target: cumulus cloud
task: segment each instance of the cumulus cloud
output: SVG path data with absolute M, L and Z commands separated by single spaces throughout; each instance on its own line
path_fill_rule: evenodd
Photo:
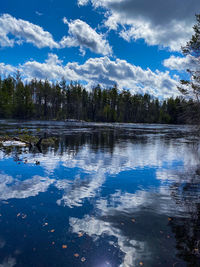
M 68 47 L 80 47 L 80 51 L 84 56 L 86 48 L 93 52 L 98 54 L 107 55 L 112 55 L 112 49 L 108 42 L 103 34 L 99 34 L 93 29 L 85 22 L 79 19 L 68 22 L 66 18 L 63 19 L 63 22 L 68 25 L 69 29 L 68 31 L 69 35 L 68 36 L 64 36 L 60 42 L 54 41 L 53 37 L 50 33 L 46 31 L 41 27 L 30 22 L 21 19 L 17 19 L 9 14 L 4 14 L 0 16 L 0 47 L 12 47 L 16 44 L 20 45 L 25 42 L 30 43 L 39 48 L 47 47 L 51 48 L 59 48 L 57 49 Z M 42 14 L 36 11 L 37 16 Z
M 33 78 L 55 80 L 59 80 L 63 77 L 69 81 L 84 81 L 87 83 L 87 87 L 90 88 L 98 84 L 102 85 L 104 87 L 110 87 L 117 83 L 119 89 L 130 89 L 132 93 L 139 93 L 143 94 L 146 93 L 162 98 L 179 95 L 179 93 L 176 87 L 178 83 L 178 78 L 170 76 L 169 72 L 162 72 L 157 70 L 154 72 L 149 69 L 144 69 L 129 63 L 125 60 L 118 59 L 112 60 L 106 56 L 98 58 L 90 58 L 82 64 L 71 62 L 65 65 L 63 63 L 56 54 L 49 54 L 47 60 L 42 63 L 35 61 L 28 61 L 19 66 L 23 72 L 24 77 L 29 80 Z
M 1 75 L 6 76 L 15 72 L 16 72 L 17 69 L 13 66 L 8 64 L 7 65 L 3 63 L 0 63 L 0 77 Z
M 89 0 L 78 0 L 78 5 L 81 6 L 88 4 Z
M 104 86 L 112 86 L 116 83 L 120 89 L 124 88 L 131 89 L 131 93 L 148 93 L 155 96 L 160 97 L 167 97 L 170 95 L 177 95 L 178 93 L 176 88 L 177 82 L 175 79 L 171 78 L 168 72 L 162 72 L 158 71 L 154 72 L 149 69 L 145 70 L 138 66 L 129 63 L 125 60 L 118 59 L 112 60 L 107 57 L 103 57 L 99 58 L 91 58 L 86 61 L 83 65 L 76 63 L 67 63 L 68 68 L 72 70 L 85 80 L 91 85 L 97 84 L 98 83 Z
M 37 25 L 31 23 L 27 21 L 21 19 L 17 19 L 14 17 L 8 14 L 4 14 L 0 16 L 0 46 L 4 47 L 8 46 L 9 47 L 13 47 L 15 43 L 20 44 L 24 42 L 30 43 L 39 48 L 47 47 L 54 48 L 58 48 L 60 47 L 59 43 L 55 42 L 52 36 L 49 32 L 43 30 L 43 28 Z
M 189 55 L 188 55 L 185 57 L 177 57 L 173 55 L 171 57 L 163 61 L 163 65 L 168 68 L 172 70 L 174 70 L 183 71 L 188 69 L 193 70 L 199 69 L 199 66 L 200 58 L 198 59 Z
M 68 80 L 78 80 L 79 76 L 74 71 L 69 69 L 68 66 L 63 65 L 61 60 L 59 60 L 57 55 L 53 54 L 50 53 L 44 63 L 42 63 L 35 61 L 28 61 L 21 66 L 22 67 L 24 76 L 29 80 L 33 78 L 41 79 L 42 80 L 46 79 L 53 80 L 58 80 L 62 78 L 63 77 Z
M 113 86 L 116 82 L 120 88 L 125 88 L 132 89 L 132 93 L 149 93 L 149 94 L 161 97 L 163 96 L 166 97 L 170 95 L 175 95 L 179 92 L 176 89 L 176 80 L 171 78 L 168 72 L 158 72 L 160 71 L 152 72 L 150 69 L 144 70 L 140 67 L 131 64 L 124 60 L 116 59 L 114 62 L 107 57 L 96 58 L 92 58 L 88 59 L 85 63 L 81 65 L 77 63 L 69 63 L 64 66 L 58 60 L 57 56 L 50 54 L 48 60 L 44 63 L 39 63 L 35 61 L 31 62 L 26 62 L 22 67 L 24 71 L 27 76 L 32 77 L 56 79 L 60 78 L 64 76 L 69 80 L 85 80 L 90 86 L 95 85 L 98 83 L 104 86 Z
M 121 31 L 120 36 L 129 41 L 132 39 L 138 39 L 142 38 L 150 45 L 159 45 L 163 47 L 168 47 L 172 50 L 179 50 L 181 46 L 185 44 L 187 40 L 191 38 L 192 32 L 192 27 L 195 22 L 195 14 L 200 8 L 200 2 L 197 0 L 193 0 L 191 4 L 186 0 L 182 0 L 181 5 L 179 0 L 171 0 L 163 2 L 162 0 L 90 0 L 90 1 L 95 8 L 102 7 L 108 11 L 105 14 L 106 18 L 105 25 L 111 29 L 116 30 L 120 24 L 124 29 Z M 79 5 L 87 4 L 89 1 L 83 1 L 79 0 Z
M 61 47 L 80 47 L 80 51 L 84 54 L 84 49 L 86 48 L 97 54 L 108 55 L 112 54 L 112 49 L 107 41 L 104 37 L 103 34 L 99 34 L 93 29 L 85 22 L 79 19 L 68 22 L 66 18 L 65 19 L 64 17 L 63 22 L 68 25 L 69 29 L 68 31 L 69 35 L 68 36 L 64 36 L 60 43 Z

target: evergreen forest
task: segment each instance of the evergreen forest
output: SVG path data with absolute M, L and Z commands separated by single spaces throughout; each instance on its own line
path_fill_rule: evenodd
M 152 123 L 163 123 L 174 124 L 195 123 L 195 117 L 198 114 L 197 107 L 192 100 L 187 100 L 183 97 L 171 98 L 164 100 L 160 100 L 147 94 L 142 95 L 138 94 L 133 95 L 127 90 L 119 91 L 116 85 L 112 88 L 104 89 L 99 86 L 94 87 L 91 91 L 86 90 L 83 86 L 78 83 L 73 83 L 67 84 L 64 79 L 59 83 L 51 83 L 47 80 L 43 81 L 39 81 L 35 79 L 24 84 L 18 72 L 15 77 L 8 76 L 0 80 L 0 119 L 21 119 L 25 120 L 29 119 L 40 120 L 66 120 L 70 119 L 99 122 Z M 186 116 L 188 112 L 191 116 Z

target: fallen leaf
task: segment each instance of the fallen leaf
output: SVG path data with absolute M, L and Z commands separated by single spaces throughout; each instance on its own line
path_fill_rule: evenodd
M 74 257 L 78 258 L 80 256 L 78 255 L 80 254 L 76 253 L 75 252 Z
M 24 219 L 28 216 L 26 214 L 22 214 L 22 219 Z
M 82 257 L 81 260 L 83 262 L 87 261 L 86 260 L 85 257 Z
M 79 232 L 78 235 L 79 238 L 83 236 L 83 233 L 81 232 Z
M 62 245 L 62 248 L 65 249 L 67 248 L 67 245 Z

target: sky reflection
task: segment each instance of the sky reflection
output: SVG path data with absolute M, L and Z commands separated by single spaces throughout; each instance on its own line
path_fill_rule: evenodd
M 189 224 L 199 209 L 199 175 L 198 171 L 199 163 L 199 148 L 188 141 L 187 137 L 170 138 L 164 135 L 146 134 L 144 138 L 137 138 L 129 134 L 124 138 L 109 134 L 113 138 L 111 142 L 106 140 L 106 132 L 89 138 L 86 133 L 70 136 L 60 137 L 58 147 L 43 149 L 42 153 L 30 151 L 25 148 L 0 149 L 0 211 L 3 215 L 0 220 L 3 229 L 7 229 L 6 223 L 11 226 L 7 233 L 0 231 L 0 248 L 3 252 L 0 258 L 0 266 L 25 266 L 27 259 L 24 255 L 24 241 L 20 241 L 20 255 L 14 253 L 18 248 L 11 245 L 8 236 L 13 235 L 12 223 L 19 219 L 22 213 L 29 212 L 28 217 L 24 219 L 25 225 L 17 231 L 25 231 L 29 233 L 29 225 L 41 225 L 35 233 L 38 242 L 43 235 L 43 241 L 49 240 L 50 229 L 45 233 L 43 228 L 48 218 L 52 223 L 52 228 L 56 229 L 53 240 L 47 242 L 58 242 L 61 246 L 52 252 L 52 266 L 63 266 L 64 255 L 60 254 L 62 249 L 62 244 L 67 244 L 66 258 L 70 266 L 81 266 L 85 264 L 92 267 L 111 266 L 152 266 L 171 266 L 175 263 L 179 266 L 185 266 L 188 260 L 178 254 L 176 225 L 186 220 Z M 39 254 L 40 258 L 52 248 L 48 248 L 45 253 L 41 248 Z M 75 255 L 79 249 L 80 258 L 77 263 Z M 58 259 L 58 263 L 54 262 L 54 252 Z M 34 257 L 28 252 L 29 256 L 34 264 Z M 87 259 L 87 264 L 81 261 L 81 257 Z M 104 143 L 100 142 L 104 133 Z M 195 241 L 191 251 L 195 249 Z M 101 256 L 97 256 L 97 250 Z

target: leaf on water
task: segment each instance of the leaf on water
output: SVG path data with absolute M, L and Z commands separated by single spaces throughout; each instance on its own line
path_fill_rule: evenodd
M 65 249 L 67 248 L 67 245 L 62 245 L 62 248 Z
M 82 257 L 81 260 L 83 262 L 87 261 L 86 260 L 85 257 Z
M 22 214 L 21 218 L 22 216 L 22 219 L 24 219 L 28 216 L 26 214 Z
M 79 238 L 83 236 L 84 234 L 81 232 L 79 232 L 78 235 Z
M 80 254 L 76 253 L 75 252 L 74 257 L 78 258 L 80 256 L 78 255 Z

